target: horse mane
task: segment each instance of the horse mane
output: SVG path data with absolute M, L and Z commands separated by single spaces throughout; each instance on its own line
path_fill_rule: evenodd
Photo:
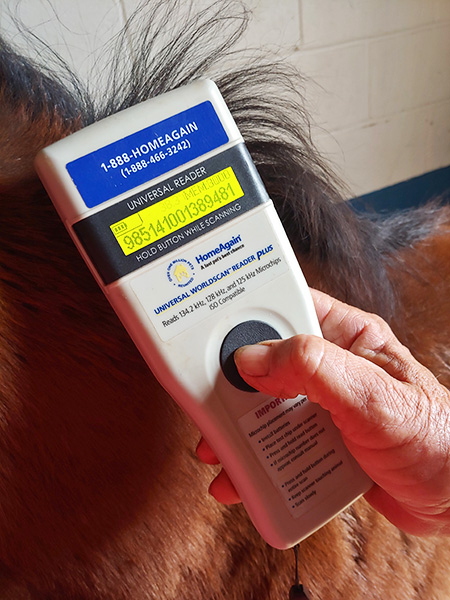
M 152 4 L 151 16 L 147 16 L 142 7 L 128 21 L 122 33 L 105 51 L 109 57 L 106 89 L 102 92 L 85 83 L 49 48 L 44 45 L 39 65 L 14 52 L 4 39 L 0 43 L 0 72 L 2 113 L 2 136 L 8 140 L 23 139 L 18 132 L 18 120 L 27 129 L 33 123 L 34 139 L 28 139 L 28 154 L 21 157 L 21 170 L 26 164 L 28 177 L 33 177 L 31 161 L 38 149 L 57 138 L 147 99 L 188 83 L 200 77 L 209 76 L 216 81 L 238 125 L 270 195 L 275 204 L 302 264 L 313 265 L 313 284 L 333 293 L 338 298 L 391 319 L 395 309 L 395 300 L 387 272 L 394 250 L 401 245 L 411 244 L 429 234 L 436 225 L 436 214 L 431 211 L 418 215 L 411 212 L 395 219 L 387 236 L 389 226 L 375 218 L 364 218 L 355 214 L 345 201 L 348 192 L 316 149 L 311 138 L 311 124 L 302 97 L 303 79 L 298 72 L 284 61 L 267 57 L 256 51 L 249 54 L 235 51 L 234 46 L 246 28 L 249 14 L 242 4 L 227 0 L 221 0 L 195 13 L 192 2 L 158 0 Z M 2 145 L 3 186 L 13 177 L 18 166 L 10 143 Z M 134 51 L 131 55 L 126 46 L 131 38 Z M 8 136 L 7 132 L 13 122 L 14 136 Z

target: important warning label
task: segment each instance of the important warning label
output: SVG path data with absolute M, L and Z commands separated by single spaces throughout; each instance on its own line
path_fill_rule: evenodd
M 210 236 L 204 241 L 171 254 L 169 258 L 130 283 L 132 287 L 162 340 L 166 341 L 185 330 L 198 324 L 208 317 L 226 307 L 236 299 L 256 289 L 287 271 L 288 265 L 274 236 L 272 228 L 266 218 L 259 219 L 255 215 L 251 218 L 241 219 L 237 225 L 221 228 L 219 233 L 214 236 Z M 259 229 L 255 237 L 255 227 Z
M 240 427 L 266 471 L 279 490 L 293 516 L 299 517 L 309 510 L 311 506 L 326 499 L 335 489 L 353 476 L 354 472 L 343 443 L 337 434 L 328 413 L 308 401 L 306 396 L 288 400 L 277 398 L 269 399 L 239 420 Z

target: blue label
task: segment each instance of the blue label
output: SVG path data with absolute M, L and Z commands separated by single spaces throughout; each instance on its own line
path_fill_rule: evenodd
M 228 142 L 228 137 L 211 103 L 207 101 L 101 148 L 71 162 L 66 165 L 67 170 L 84 201 L 87 207 L 91 208 L 132 189 L 188 162 Z

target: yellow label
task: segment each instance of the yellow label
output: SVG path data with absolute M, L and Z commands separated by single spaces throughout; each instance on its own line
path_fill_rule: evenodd
M 125 255 L 131 254 L 186 226 L 245 195 L 232 168 L 227 168 L 159 202 L 121 220 L 111 225 L 111 230 L 123 251 Z

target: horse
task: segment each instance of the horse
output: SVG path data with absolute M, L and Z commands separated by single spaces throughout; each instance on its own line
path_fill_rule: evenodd
M 349 303 L 382 316 L 421 362 L 429 367 L 447 387 L 450 383 L 448 340 L 450 228 L 450 210 L 436 201 L 417 209 L 383 218 L 356 214 L 345 200 L 348 192 L 314 147 L 302 96 L 302 77 L 276 57 L 245 56 L 241 65 L 233 48 L 249 18 L 232 3 L 221 0 L 190 14 L 177 0 L 156 0 L 146 18 L 141 10 L 128 22 L 111 55 L 107 90 L 99 97 L 42 44 L 39 64 L 24 57 L 3 37 L 0 46 L 0 597 L 7 600 L 274 600 L 286 598 L 294 577 L 292 552 L 272 549 L 260 538 L 241 506 L 223 507 L 206 493 L 216 468 L 201 464 L 194 451 L 200 434 L 153 377 L 77 253 L 35 173 L 32 161 L 41 148 L 106 116 L 206 75 L 216 81 L 243 135 L 256 166 L 279 213 L 309 284 Z M 361 499 L 300 544 L 299 576 L 309 600 L 423 600 L 450 599 L 450 540 L 438 537 L 420 538 L 404 534 Z M 123 59 L 125 44 L 131 37 L 139 51 Z

